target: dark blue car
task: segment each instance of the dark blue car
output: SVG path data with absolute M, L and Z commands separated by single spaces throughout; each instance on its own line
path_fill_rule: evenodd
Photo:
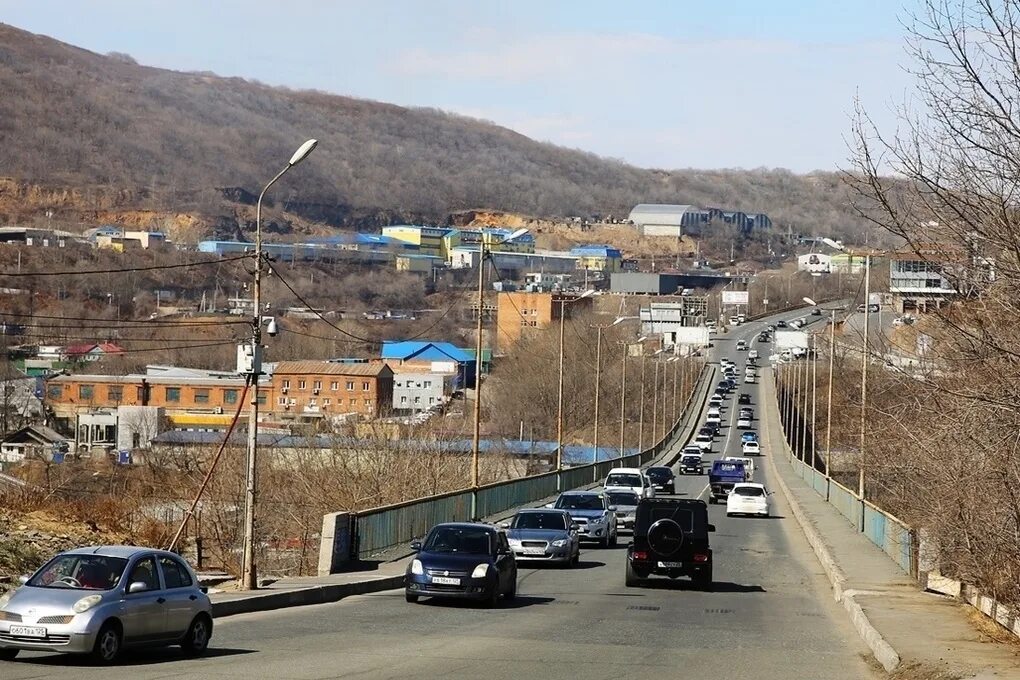
M 479 600 L 491 607 L 496 605 L 500 595 L 513 600 L 517 589 L 517 566 L 505 533 L 495 526 L 471 523 L 448 523 L 437 525 L 429 532 L 424 542 L 412 542 L 411 547 L 418 553 L 408 566 L 405 579 L 405 599 L 413 604 L 422 596 Z

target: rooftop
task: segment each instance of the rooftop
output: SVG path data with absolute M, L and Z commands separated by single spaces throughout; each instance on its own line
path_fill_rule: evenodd
M 302 360 L 304 361 L 285 361 L 275 364 L 274 375 L 298 375 L 305 374 L 351 376 L 379 376 L 392 374 L 392 369 L 384 363 L 344 363 L 324 361 Z

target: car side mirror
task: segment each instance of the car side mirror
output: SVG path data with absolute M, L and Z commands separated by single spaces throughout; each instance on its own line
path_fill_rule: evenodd
M 422 549 L 422 545 L 421 541 L 411 541 L 410 546 L 411 550 L 419 553 Z
M 608 511 L 615 511 L 617 510 L 617 506 L 613 505 L 607 507 Z
M 555 504 L 553 503 L 548 503 L 543 506 L 545 508 L 554 508 Z
M 148 590 L 148 584 L 140 581 L 130 583 L 128 587 L 127 593 L 132 594 L 142 592 Z
M 571 523 L 570 528 L 571 531 L 576 531 L 580 528 L 578 524 L 576 523 Z
M 501 522 L 499 525 L 500 528 L 505 529 L 509 529 L 510 527 L 510 523 L 508 522 Z
M 30 580 L 30 576 L 28 575 L 21 575 L 18 580 L 21 585 L 25 585 Z
M 716 528 L 714 524 L 708 524 L 707 527 L 707 531 L 710 532 L 715 532 Z

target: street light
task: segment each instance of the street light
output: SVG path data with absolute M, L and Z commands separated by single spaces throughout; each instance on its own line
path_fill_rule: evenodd
M 573 303 L 590 296 L 596 292 L 592 289 L 587 289 L 580 295 L 570 299 L 562 298 L 560 300 L 559 357 L 558 384 L 557 434 L 557 472 L 562 471 L 563 425 L 564 349 L 565 307 L 566 303 Z M 560 488 L 560 476 L 557 475 L 557 488 Z
M 249 590 L 257 588 L 257 574 L 255 560 L 255 522 L 257 459 L 258 398 L 259 394 L 258 381 L 262 371 L 261 329 L 262 325 L 261 278 L 264 265 L 262 249 L 261 218 L 262 201 L 270 188 L 288 171 L 307 157 L 317 145 L 317 140 L 309 139 L 298 148 L 285 166 L 263 189 L 258 197 L 256 209 L 255 257 L 253 292 L 253 317 L 251 322 L 252 334 L 250 351 L 249 378 L 252 395 L 250 404 L 247 445 L 244 532 L 241 587 Z
M 472 518 L 476 517 L 477 501 L 477 489 L 479 485 L 479 460 L 480 438 L 482 345 L 482 326 L 484 295 L 484 274 L 486 258 L 490 256 L 490 247 L 485 244 L 483 239 L 480 249 L 477 296 L 478 314 L 476 329 L 475 373 L 475 401 L 473 411 L 472 468 L 471 480 L 472 494 L 472 503 L 471 514 Z M 500 245 L 514 240 L 527 233 L 528 229 L 518 229 L 506 237 L 498 241 L 493 245 Z

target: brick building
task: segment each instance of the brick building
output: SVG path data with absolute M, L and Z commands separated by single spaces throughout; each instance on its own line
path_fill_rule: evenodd
M 296 415 L 337 415 L 351 413 L 373 418 L 391 409 L 393 390 L 393 372 L 385 363 L 344 363 L 308 360 L 279 362 L 273 370 L 270 404 L 268 408 L 281 417 L 291 414 Z
M 496 345 L 502 351 L 506 351 L 529 329 L 547 328 L 551 323 L 559 321 L 561 309 L 567 320 L 592 308 L 592 298 L 581 298 L 577 295 L 546 292 L 532 292 L 516 291 L 499 293 L 497 297 L 497 334 Z

